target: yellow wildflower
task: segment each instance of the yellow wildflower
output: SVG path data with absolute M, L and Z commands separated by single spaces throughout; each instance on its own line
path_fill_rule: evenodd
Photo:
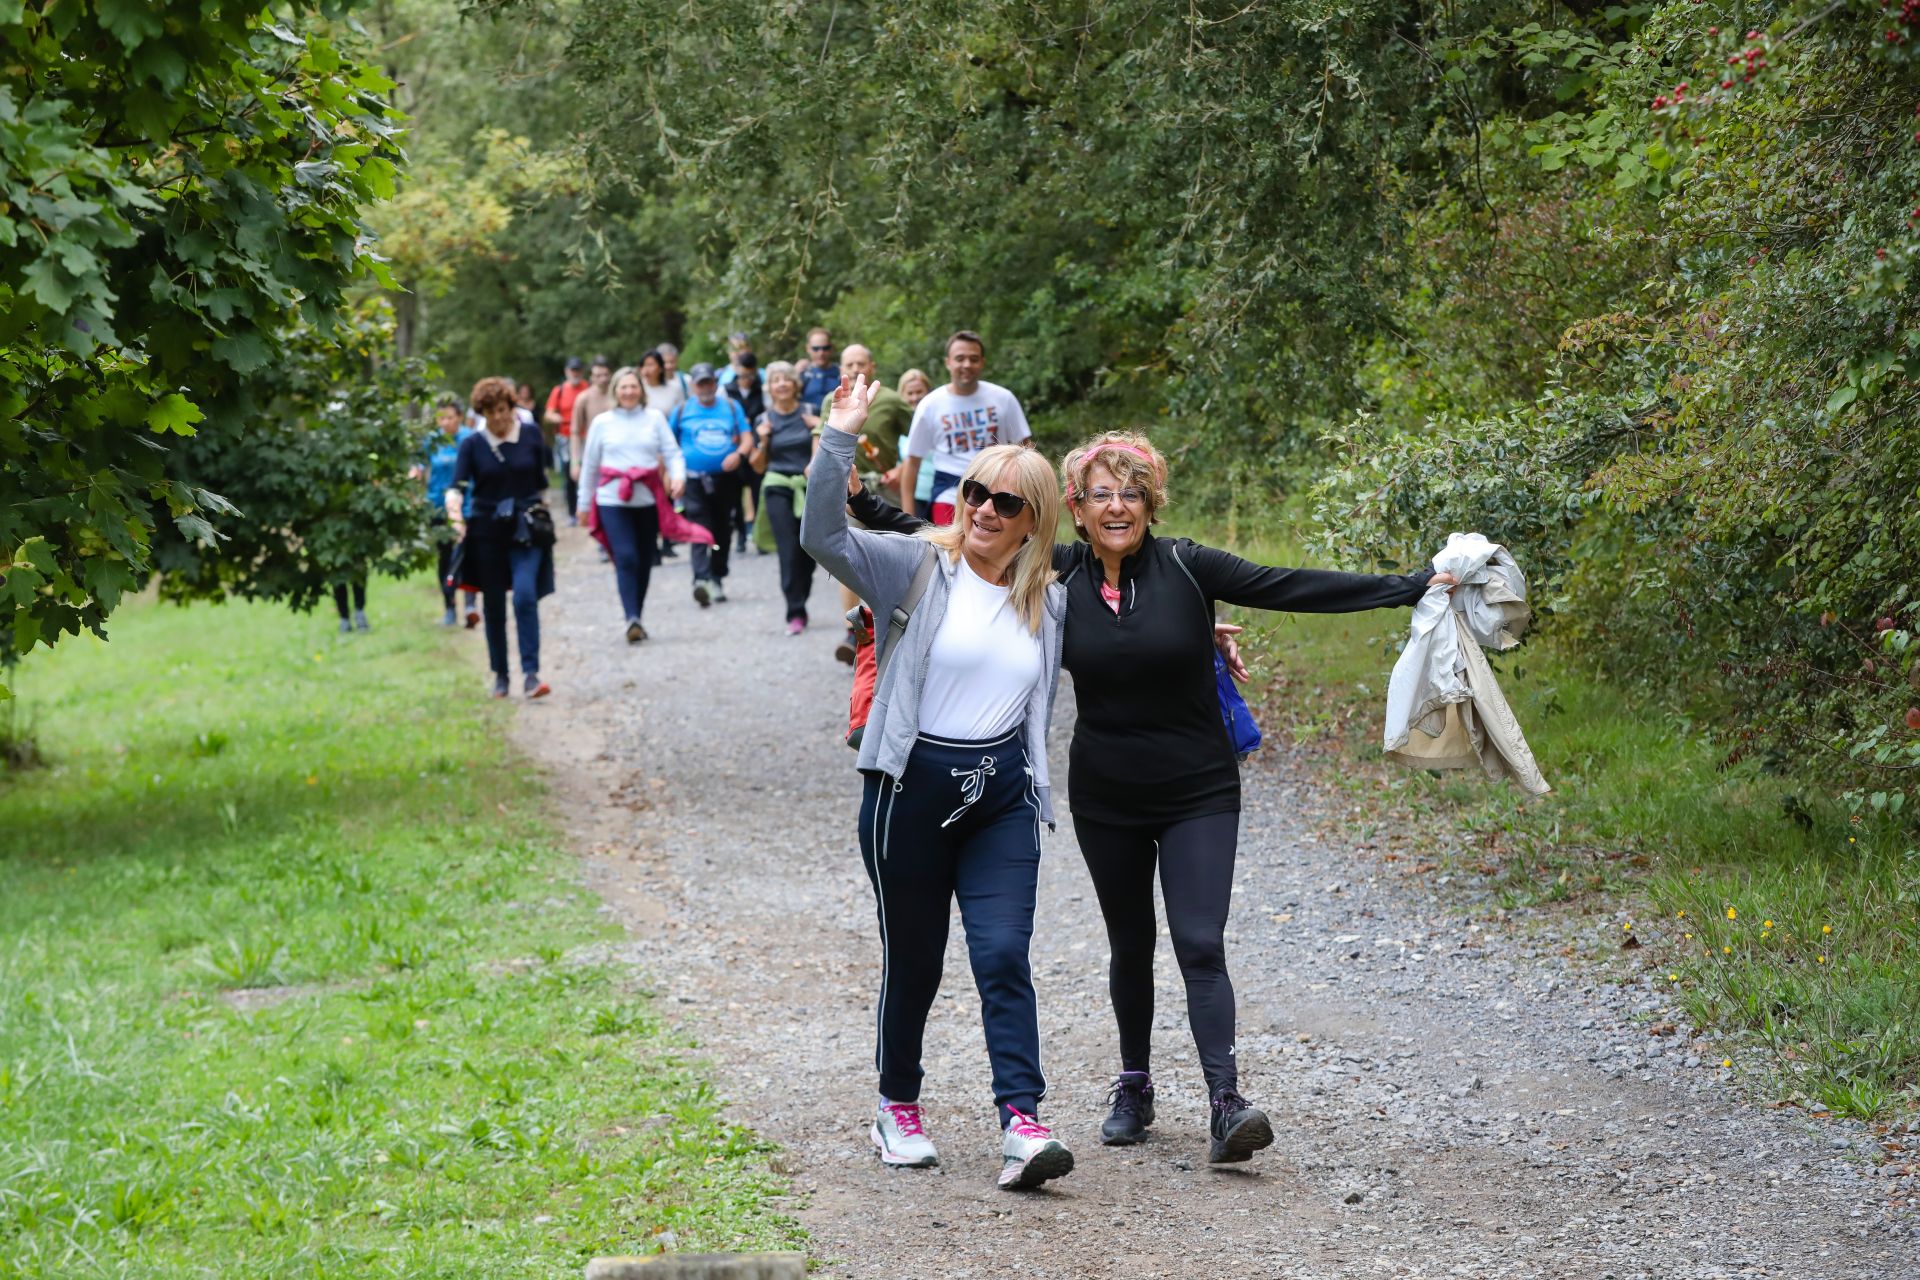
M 1730 920 L 1737 920 L 1737 912 L 1734 907 L 1730 906 L 1726 908 L 1726 918 Z

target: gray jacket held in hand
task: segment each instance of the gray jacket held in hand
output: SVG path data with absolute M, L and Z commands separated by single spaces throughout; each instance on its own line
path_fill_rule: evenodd
M 857 762 L 860 770 L 876 770 L 898 780 L 919 735 L 919 705 L 931 646 L 944 618 L 956 569 L 954 562 L 922 539 L 850 528 L 846 512 L 847 483 L 853 464 L 855 437 L 828 426 L 821 431 L 821 447 L 812 464 L 800 541 L 807 552 L 836 579 L 851 588 L 874 610 L 876 655 L 887 662 L 875 691 Z M 1056 583 L 1048 585 L 1040 639 L 1045 668 L 1031 695 L 1025 722 L 1026 750 L 1043 821 L 1054 826 L 1045 746 L 1060 670 L 1065 603 L 1063 589 Z M 935 553 L 937 567 L 901 638 L 902 652 L 889 658 L 883 650 L 889 633 L 885 623 L 906 594 L 924 557 Z

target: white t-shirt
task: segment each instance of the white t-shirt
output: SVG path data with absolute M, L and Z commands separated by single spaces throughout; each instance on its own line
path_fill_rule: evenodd
M 1011 589 L 992 585 L 977 575 L 962 556 L 957 566 L 947 609 L 930 650 L 920 701 L 920 732 L 937 737 L 965 741 L 988 741 L 1005 735 L 1025 722 L 1030 697 L 1044 670 L 1040 637 L 1027 627 L 1011 599 Z
M 643 383 L 643 395 L 646 407 L 656 410 L 664 416 L 670 416 L 674 410 L 687 399 L 687 392 L 681 381 L 681 376 L 676 373 L 667 375 L 666 381 L 658 386 Z
M 1021 405 L 1011 391 L 983 380 L 972 395 L 956 395 L 950 383 L 927 394 L 915 409 L 905 454 L 925 459 L 936 473 L 960 478 L 979 451 L 996 444 L 1016 444 L 1029 438 L 1031 433 Z M 937 502 L 954 502 L 952 484 L 939 485 L 932 499 Z

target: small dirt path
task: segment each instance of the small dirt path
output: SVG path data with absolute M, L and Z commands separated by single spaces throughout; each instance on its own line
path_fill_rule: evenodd
M 709 1054 L 734 1116 L 777 1144 L 822 1275 L 841 1277 L 1478 1277 L 1771 1277 L 1910 1280 L 1920 1274 L 1915 1178 L 1885 1164 L 1861 1129 L 1743 1105 L 1685 1038 L 1649 1037 L 1645 1023 L 1669 1014 L 1655 992 L 1597 982 L 1517 926 L 1481 925 L 1353 851 L 1312 834 L 1329 801 L 1282 758 L 1250 767 L 1229 956 L 1239 998 L 1242 1088 L 1274 1118 L 1278 1142 L 1248 1166 L 1205 1165 L 1204 1098 L 1170 950 L 1159 956 L 1156 1064 L 1160 1121 L 1149 1145 L 1106 1150 L 1096 1140 L 1117 1048 L 1105 990 L 1105 936 L 1067 816 L 1045 843 L 1033 960 L 1051 1093 L 1044 1114 L 1077 1155 L 1076 1172 L 1035 1195 L 997 1191 L 998 1151 L 977 1005 L 957 924 L 928 1035 L 924 1103 L 945 1164 L 936 1172 L 887 1171 L 867 1147 L 878 940 L 854 833 L 858 780 L 839 737 L 849 679 L 832 657 L 836 592 L 823 576 L 814 589 L 815 629 L 785 637 L 772 557 L 737 559 L 730 603 L 699 611 L 683 558 L 656 574 L 645 646 L 625 645 L 610 572 L 571 529 L 561 543 L 560 592 L 542 608 L 552 698 L 518 716 L 520 742 L 549 768 L 588 883 L 631 929 L 623 954 Z M 1074 708 L 1064 695 L 1053 737 L 1059 779 Z

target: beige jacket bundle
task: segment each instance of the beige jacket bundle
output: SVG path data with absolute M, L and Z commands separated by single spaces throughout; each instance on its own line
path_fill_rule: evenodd
M 1482 646 L 1500 651 L 1514 647 L 1530 619 L 1525 580 L 1509 552 L 1478 534 L 1454 533 L 1432 563 L 1436 572 L 1452 573 L 1461 584 L 1450 592 L 1446 586 L 1432 586 L 1414 608 L 1410 640 L 1391 673 L 1383 744 L 1388 758 L 1421 769 L 1481 768 L 1492 779 L 1510 778 L 1531 795 L 1550 791 L 1482 652 Z

